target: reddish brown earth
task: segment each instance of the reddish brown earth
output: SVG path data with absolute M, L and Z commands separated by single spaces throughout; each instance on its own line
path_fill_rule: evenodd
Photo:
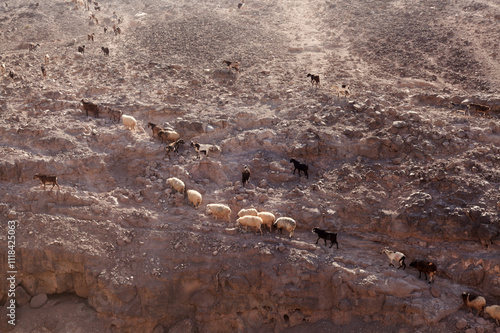
M 7 274 L 0 279 L 2 314 L 0 330 L 18 332 L 463 332 L 500 332 L 492 319 L 473 315 L 461 304 L 462 291 L 480 292 L 490 304 L 500 304 L 500 171 L 500 127 L 499 62 L 500 5 L 495 0 L 453 0 L 249 1 L 239 10 L 235 1 L 102 1 L 98 12 L 70 2 L 7 0 L 0 4 L 0 60 L 8 70 L 0 79 L 0 171 L 1 271 L 8 272 L 8 226 L 15 223 L 16 326 L 6 323 L 9 302 Z M 235 224 L 238 210 L 251 207 L 296 219 L 298 227 L 290 240 L 287 232 L 244 230 Z M 407 265 L 414 259 L 428 259 L 438 266 L 436 282 L 430 286 L 414 268 L 394 269 L 380 250 L 383 246 L 405 253 Z M 87 117 L 81 109 L 81 98 L 137 118 L 137 132 L 106 118 Z M 170 160 L 164 157 L 164 145 L 152 136 L 148 121 L 178 131 L 186 143 Z M 202 206 L 196 210 L 165 181 L 176 176 L 203 195 Z M 339 249 L 325 247 L 310 230 L 315 226 L 338 232 Z M 232 210 L 230 223 L 205 215 L 207 203 L 226 203 Z M 37 173 L 57 174 L 60 189 L 44 190 L 32 176 Z M 466 116 L 459 110 L 469 103 L 489 105 L 491 117 Z M 189 141 L 213 145 L 219 149 L 198 161 Z M 291 157 L 309 165 L 309 180 L 292 173 Z M 241 186 L 241 171 L 246 164 L 252 172 L 249 185 Z M 351 95 L 338 98 L 333 87 L 349 84 Z M 312 88 L 307 73 L 320 74 L 321 86 Z M 222 60 L 240 61 L 240 71 L 228 70 Z M 45 53 L 50 56 L 45 79 L 40 75 Z M 112 24 L 118 24 L 123 33 L 114 36 Z M 41 44 L 35 51 L 28 51 L 29 43 Z M 93 12 L 100 23 L 88 19 Z M 111 49 L 107 57 L 100 47 Z M 94 32 L 94 43 L 86 37 Z M 76 52 L 84 44 L 85 54 Z

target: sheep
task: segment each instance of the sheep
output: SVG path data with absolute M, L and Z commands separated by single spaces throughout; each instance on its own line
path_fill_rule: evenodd
M 43 187 L 44 191 L 46 187 L 46 183 L 52 183 L 53 185 L 51 189 L 50 188 L 51 192 L 55 185 L 56 186 L 58 187 L 58 190 L 60 190 L 60 187 L 58 183 L 57 182 L 57 176 L 53 175 L 38 174 L 38 173 L 34 175 L 33 179 L 38 179 L 41 181 L 41 185 L 43 185 Z
M 273 227 L 280 230 L 281 234 L 284 232 L 282 232 L 283 228 L 287 230 L 290 233 L 289 236 L 290 239 L 293 235 L 294 231 L 296 227 L 296 222 L 294 219 L 287 217 L 280 217 L 273 223 Z
M 274 214 L 273 214 L 269 212 L 258 212 L 257 216 L 261 218 L 263 221 L 263 225 L 266 225 L 269 229 L 270 231 L 272 228 L 272 226 L 276 219 Z
M 177 153 L 179 148 L 180 144 L 184 144 L 184 141 L 181 139 L 179 139 L 167 145 L 165 148 L 166 154 L 165 152 L 165 157 L 168 156 L 170 161 L 170 153 L 172 152 Z
M 5 63 L 2 63 L 0 66 L 0 70 L 2 75 L 4 75 L 6 72 L 6 67 Z
M 392 262 L 395 261 L 399 263 L 399 265 L 398 269 L 400 269 L 402 266 L 404 271 L 406 267 L 406 265 L 405 261 L 406 257 L 403 253 L 399 252 L 392 251 L 387 248 L 382 248 L 380 252 L 381 253 L 385 253 L 388 257 L 390 260 L 389 266 L 394 266 Z
M 472 308 L 476 309 L 477 311 L 477 315 L 481 315 L 482 312 L 484 315 L 484 309 L 486 305 L 486 301 L 484 297 L 466 292 L 463 292 L 462 295 L 463 304 L 468 307 L 471 312 L 472 312 Z
M 421 277 L 421 273 L 424 272 L 425 278 L 427 281 L 427 276 L 428 274 L 430 278 L 429 280 L 429 284 L 433 282 L 435 278 L 435 275 L 437 271 L 437 266 L 433 263 L 427 261 L 421 260 L 416 260 L 411 262 L 409 266 L 412 267 L 416 268 L 419 272 L 419 280 Z
M 325 247 L 327 244 L 327 240 L 331 241 L 330 249 L 335 243 L 337 247 L 338 250 L 337 234 L 336 232 L 332 232 L 320 229 L 316 227 L 312 229 L 312 232 L 317 234 L 318 238 L 316 242 L 317 245 L 320 238 L 324 239 Z
M 231 209 L 226 205 L 222 204 L 207 204 L 206 207 L 206 214 L 208 215 L 213 214 L 214 218 L 223 219 L 227 220 L 228 223 L 230 220 Z
M 304 164 L 301 163 L 294 159 L 291 159 L 290 162 L 294 164 L 294 169 L 293 174 L 295 174 L 295 171 L 298 170 L 299 178 L 301 170 L 305 175 L 308 180 L 308 165 Z
M 87 102 L 82 99 L 81 102 L 86 113 L 86 116 L 88 116 L 90 111 L 90 113 L 96 118 L 99 118 L 99 106 L 91 102 Z
M 261 235 L 263 235 L 262 228 L 263 220 L 259 217 L 257 216 L 247 215 L 241 217 L 236 220 L 236 222 L 242 226 L 244 226 L 245 230 L 247 230 L 247 227 L 251 227 L 255 228 L 260 231 Z
M 185 185 L 183 181 L 178 178 L 174 177 L 171 177 L 166 180 L 167 183 L 171 185 L 174 190 L 179 191 L 177 192 L 184 193 L 185 191 Z
M 50 57 L 47 53 L 44 57 L 44 63 L 47 64 L 50 62 Z
M 310 77 L 311 79 L 311 84 L 313 87 L 315 83 L 317 88 L 320 84 L 320 77 L 321 76 L 308 73 L 306 77 Z
M 42 66 L 41 64 L 41 68 L 42 76 L 45 80 L 46 76 L 46 69 L 43 64 Z
M 89 34 L 87 35 L 88 41 L 90 41 L 94 42 L 94 33 Z
M 239 71 L 239 67 L 240 63 L 238 62 L 233 62 L 225 60 L 223 61 L 227 66 L 229 71 L 232 68 L 236 70 L 237 71 Z
M 158 132 L 164 129 L 160 128 L 162 127 L 156 125 L 156 124 L 149 122 L 148 124 L 148 128 L 149 126 L 152 130 L 152 133 L 153 137 L 158 137 Z
M 238 212 L 237 216 L 239 217 L 248 216 L 256 216 L 258 215 L 258 211 L 257 210 L 253 208 L 248 208 L 250 209 L 242 209 Z
M 500 317 L 500 306 L 498 305 L 492 305 L 484 308 L 484 312 L 486 313 L 494 319 L 495 319 L 498 326 L 500 326 L 500 321 L 499 323 Z
M 490 114 L 491 107 L 486 105 L 482 105 L 476 104 L 470 103 L 472 104 L 468 104 L 467 107 L 469 111 L 469 112 L 471 115 L 473 110 L 474 111 L 474 115 L 483 115 L 484 117 L 488 117 Z
M 28 47 L 30 52 L 32 51 L 36 51 L 39 46 L 40 48 L 40 44 L 39 43 L 35 44 L 33 43 L 29 43 Z
M 102 52 L 103 50 L 104 55 L 109 56 L 109 48 L 107 47 L 101 47 Z
M 195 208 L 197 210 L 202 201 L 202 196 L 198 191 L 192 190 L 187 190 L 186 194 L 189 201 Z
M 180 134 L 176 133 L 178 132 L 167 130 L 161 130 L 158 132 L 158 136 L 160 140 L 164 143 L 165 142 L 170 141 L 172 142 L 177 140 L 180 138 Z
M 81 46 L 78 46 L 78 52 L 84 54 L 85 49 L 85 45 Z
M 191 143 L 191 147 L 194 147 L 197 154 L 197 159 L 200 159 L 200 152 L 205 154 L 205 156 L 208 156 L 208 152 L 210 149 L 210 145 L 200 144 L 192 141 Z
M 244 169 L 242 172 L 242 184 L 243 186 L 250 181 L 249 180 L 251 174 L 249 168 L 245 164 Z
M 132 131 L 135 131 L 135 127 L 137 123 L 136 119 L 132 116 L 124 115 L 122 115 L 122 121 L 125 127 Z

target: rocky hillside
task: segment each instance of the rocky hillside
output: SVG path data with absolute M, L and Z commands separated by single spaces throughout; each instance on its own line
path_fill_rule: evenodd
M 499 6 L 496 0 L 429 0 L 275 1 L 249 0 L 238 10 L 238 1 L 169 1 L 107 0 L 96 5 L 88 2 L 7 0 L 0 4 L 0 59 L 7 71 L 0 76 L 0 160 L 1 271 L 8 272 L 0 281 L 1 330 L 16 332 L 323 332 L 500 332 L 492 318 L 473 315 L 462 304 L 462 291 L 484 294 L 488 305 L 500 304 L 500 121 Z M 239 209 L 252 207 L 298 221 L 293 238 L 285 231 L 243 229 L 235 223 Z M 100 118 L 85 115 L 81 99 L 134 116 L 138 123 L 134 132 L 102 113 Z M 149 122 L 177 131 L 185 143 L 168 159 L 161 141 L 152 136 Z M 165 181 L 175 176 L 204 197 L 197 210 Z M 430 286 L 409 263 L 422 258 L 437 264 L 437 278 Z M 223 203 L 232 209 L 229 223 L 205 212 L 208 203 Z M 313 226 L 338 232 L 339 249 L 316 239 Z M 406 254 L 406 270 L 390 267 L 383 246 Z M 35 173 L 56 175 L 60 188 L 41 187 Z M 293 173 L 292 157 L 309 166 L 308 178 Z M 190 141 L 213 147 L 198 159 Z M 241 172 L 246 164 L 251 170 L 250 183 L 242 187 Z M 11 299 L 16 303 L 14 326 L 7 322 Z M 471 103 L 489 106 L 487 114 L 467 109 Z M 320 74 L 320 86 L 313 86 L 306 74 Z M 228 69 L 223 60 L 240 62 L 239 71 Z M 335 87 L 349 86 L 349 96 L 338 96 Z M 109 57 L 100 48 L 109 47 Z

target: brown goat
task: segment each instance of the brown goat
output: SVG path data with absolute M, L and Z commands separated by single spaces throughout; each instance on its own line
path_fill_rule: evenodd
M 83 105 L 83 107 L 86 113 L 86 116 L 88 116 L 90 111 L 90 113 L 96 118 L 99 118 L 99 106 L 91 102 L 85 102 L 83 98 L 81 101 Z
M 411 262 L 409 266 L 412 267 L 416 268 L 419 272 L 419 278 L 421 278 L 421 273 L 423 272 L 425 276 L 426 281 L 427 279 L 427 275 L 429 275 L 429 283 L 433 282 L 434 280 L 435 275 L 437 271 L 437 266 L 433 263 L 427 261 L 421 260 L 416 260 Z
M 57 186 L 59 191 L 60 189 L 59 185 L 57 182 L 57 176 L 52 175 L 36 174 L 35 174 L 33 179 L 38 179 L 41 181 L 41 185 L 43 185 L 43 188 L 45 191 L 46 187 L 46 183 L 53 184 L 52 188 L 49 190 L 51 190 L 56 186 Z

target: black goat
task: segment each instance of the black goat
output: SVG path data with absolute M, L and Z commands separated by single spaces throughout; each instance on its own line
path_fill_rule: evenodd
M 84 109 L 86 113 L 86 116 L 88 116 L 90 111 L 90 113 L 96 118 L 99 118 L 99 106 L 91 102 L 87 102 L 82 99 L 81 101 Z
M 424 272 L 425 278 L 427 281 L 427 275 L 429 275 L 430 279 L 429 278 L 429 283 L 433 282 L 435 274 L 436 274 L 437 270 L 437 266 L 433 263 L 427 261 L 421 260 L 416 260 L 411 262 L 409 266 L 412 267 L 416 268 L 419 272 L 419 280 L 421 277 L 421 273 Z
M 41 69 L 41 70 L 43 78 L 46 78 L 46 69 L 42 64 Z
M 83 55 L 85 50 L 85 45 L 81 46 L 78 46 L 78 52 L 82 53 Z
M 245 166 L 243 171 L 242 172 L 242 184 L 244 187 L 245 183 L 248 183 L 249 181 L 249 179 L 251 174 L 249 169 L 248 166 Z
M 11 69 L 9 72 L 9 76 L 12 80 L 13 79 L 17 76 L 16 75 Z
M 109 56 L 109 48 L 107 47 L 101 47 L 101 49 L 106 56 Z
M 324 239 L 325 245 L 326 247 L 327 243 L 327 239 L 331 241 L 330 249 L 335 243 L 337 247 L 338 250 L 337 234 L 336 232 L 332 232 L 320 229 L 316 227 L 312 229 L 312 232 L 317 234 L 318 236 L 318 240 L 317 238 L 316 244 L 318 244 L 319 239 Z
M 293 174 L 295 174 L 295 171 L 298 170 L 299 178 L 300 176 L 300 172 L 303 171 L 307 179 L 308 179 L 308 165 L 304 164 L 301 163 L 294 159 L 291 159 L 289 162 L 294 164 L 294 169 Z
M 318 85 L 319 87 L 320 81 L 320 77 L 319 75 L 309 74 L 311 73 L 307 74 L 308 75 L 306 76 L 311 78 L 311 83 L 313 87 L 315 83 L 317 87 Z

